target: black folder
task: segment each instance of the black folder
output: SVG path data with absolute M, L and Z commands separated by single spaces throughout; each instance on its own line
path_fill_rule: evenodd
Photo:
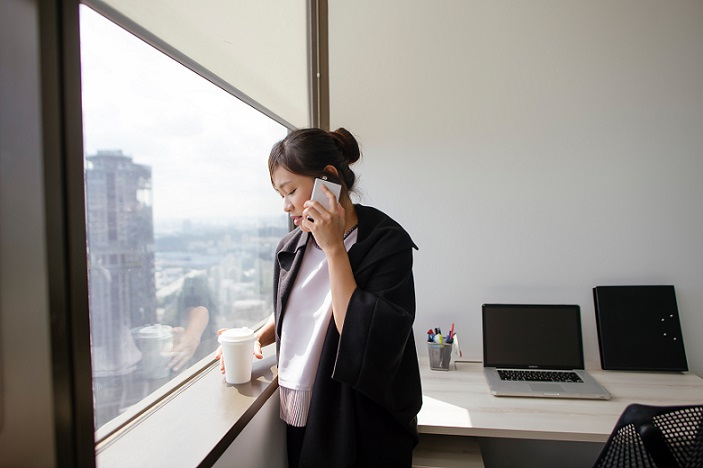
M 645 286 L 596 286 L 593 291 L 601 364 L 603 369 L 614 370 L 670 371 L 687 371 L 688 367 L 679 317 L 674 287 L 670 285 L 649 285 Z

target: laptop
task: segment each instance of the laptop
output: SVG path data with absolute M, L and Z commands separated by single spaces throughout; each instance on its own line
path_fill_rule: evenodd
M 483 359 L 484 371 L 491 393 L 496 396 L 598 399 L 610 399 L 610 394 L 584 368 L 580 313 L 579 305 L 492 304 L 484 304 L 482 308 L 483 320 Z

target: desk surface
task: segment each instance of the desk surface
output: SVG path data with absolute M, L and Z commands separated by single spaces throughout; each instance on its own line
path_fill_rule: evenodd
M 423 396 L 423 406 L 418 417 L 420 433 L 491 437 L 592 442 L 606 442 L 618 418 L 629 403 L 656 405 L 703 404 L 703 379 L 691 373 L 630 372 L 589 369 L 594 378 L 610 392 L 612 397 L 608 400 L 495 397 L 490 394 L 483 372 L 482 364 L 459 362 L 448 371 L 433 371 L 429 369 L 428 358 L 420 356 Z

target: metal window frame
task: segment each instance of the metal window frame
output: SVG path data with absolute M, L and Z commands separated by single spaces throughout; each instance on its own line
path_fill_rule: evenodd
M 41 93 L 48 274 L 51 332 L 52 366 L 57 466 L 95 466 L 95 437 L 90 343 L 84 187 L 79 12 L 80 0 L 40 0 Z M 329 129 L 329 90 L 327 48 L 327 0 L 308 0 L 309 42 L 310 119 L 313 126 Z M 113 11 L 107 11 L 99 0 L 83 0 L 85 4 L 98 11 L 169 56 L 286 127 L 293 128 L 291 124 L 171 48 Z
M 46 228 L 54 409 L 57 466 L 95 466 L 95 459 L 89 314 L 88 309 L 87 264 L 84 209 L 82 119 L 78 14 L 78 0 L 44 1 L 39 2 L 40 40 L 41 100 Z
M 308 7 L 309 11 L 308 18 L 309 58 L 310 108 L 311 126 L 329 130 L 330 128 L 329 83 L 328 38 L 328 0 L 308 0 Z

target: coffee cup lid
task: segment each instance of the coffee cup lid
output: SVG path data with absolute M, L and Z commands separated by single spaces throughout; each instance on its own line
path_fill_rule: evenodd
M 239 342 L 254 341 L 256 338 L 254 331 L 246 327 L 236 328 L 229 329 L 223 332 L 219 336 L 218 341 L 222 343 L 223 342 Z
M 156 325 L 149 326 L 139 329 L 138 334 L 139 337 L 148 339 L 152 338 L 155 339 L 167 337 L 172 335 L 172 327 L 167 325 L 156 324 Z

